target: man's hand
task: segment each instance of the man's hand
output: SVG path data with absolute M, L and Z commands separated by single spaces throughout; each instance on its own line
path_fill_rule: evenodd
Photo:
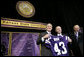
M 43 36 L 43 38 L 49 38 L 50 35 L 49 34 L 45 34 L 47 35 Z
M 72 42 L 72 41 L 68 36 L 68 42 Z

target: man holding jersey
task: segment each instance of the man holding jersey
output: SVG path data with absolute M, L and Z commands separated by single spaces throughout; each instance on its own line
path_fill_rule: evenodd
M 48 38 L 45 40 L 45 43 L 46 47 L 50 48 L 52 52 L 53 56 L 69 56 L 68 43 L 73 41 L 67 36 L 62 34 L 62 28 L 59 26 L 57 26 L 56 29 L 57 35 L 56 36 L 52 35 Z

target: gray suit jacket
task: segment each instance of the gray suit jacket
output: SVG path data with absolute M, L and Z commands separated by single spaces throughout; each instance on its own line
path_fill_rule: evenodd
M 49 34 L 46 32 L 44 32 L 40 34 L 38 39 L 37 40 L 37 45 L 41 44 L 41 56 L 52 56 L 51 50 L 50 49 L 46 47 L 44 42 L 45 42 L 45 39 L 44 41 L 43 43 L 41 39 L 44 35 Z

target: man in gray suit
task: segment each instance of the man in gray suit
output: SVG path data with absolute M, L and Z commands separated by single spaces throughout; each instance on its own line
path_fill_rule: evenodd
M 46 31 L 40 34 L 38 39 L 37 40 L 37 45 L 41 44 L 41 56 L 52 56 L 51 50 L 45 46 L 45 39 L 49 38 L 50 35 L 52 35 L 51 32 L 52 28 L 52 24 L 50 23 L 48 23 L 46 27 Z

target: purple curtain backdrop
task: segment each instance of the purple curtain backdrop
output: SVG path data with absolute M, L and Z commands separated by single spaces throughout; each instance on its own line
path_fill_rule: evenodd
M 40 48 L 36 43 L 37 39 L 39 35 L 39 33 L 14 33 L 16 32 L 12 33 L 12 41 L 11 54 L 13 56 L 40 56 Z M 4 44 L 6 48 L 6 50 L 5 55 L 8 55 L 8 51 L 9 41 L 9 33 L 1 33 L 1 44 Z
M 12 56 L 40 56 L 40 49 L 38 45 L 37 46 L 36 41 L 39 35 L 38 33 L 13 33 L 12 36 Z
M 9 41 L 9 33 L 1 33 L 1 45 L 4 45 L 6 49 L 5 54 L 3 55 L 8 55 L 8 51 Z

